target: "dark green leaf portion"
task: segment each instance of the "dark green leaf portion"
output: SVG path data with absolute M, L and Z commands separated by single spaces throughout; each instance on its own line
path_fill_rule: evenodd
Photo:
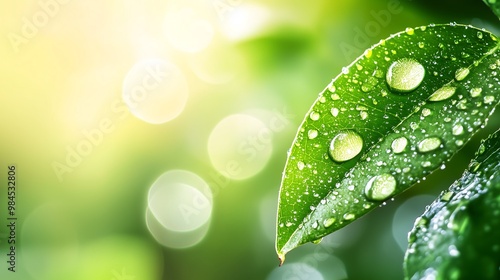
M 465 172 L 462 178 L 454 183 L 448 191 L 444 191 L 437 200 L 433 202 L 424 214 L 416 220 L 415 225 L 409 236 L 409 245 L 405 259 L 405 273 L 407 279 L 426 279 L 429 275 L 433 279 L 500 279 L 500 129 L 482 143 L 474 161 L 470 165 L 469 170 Z
M 490 8 L 496 16 L 500 18 L 500 1 L 498 0 L 483 0 L 483 1 L 486 5 L 490 7 Z
M 293 142 L 284 172 L 279 198 L 276 249 L 281 260 L 287 252 L 302 244 L 316 240 L 348 224 L 388 199 L 416 183 L 423 177 L 441 166 L 469 140 L 473 133 L 482 127 L 500 99 L 499 94 L 493 90 L 500 85 L 496 70 L 500 65 L 496 36 L 473 27 L 454 24 L 450 25 L 434 25 L 406 30 L 380 42 L 343 70 L 321 94 L 307 114 Z

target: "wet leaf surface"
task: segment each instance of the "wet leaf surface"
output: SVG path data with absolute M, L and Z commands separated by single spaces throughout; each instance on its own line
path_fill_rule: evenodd
M 500 65 L 497 38 L 488 32 L 468 26 L 451 24 L 447 25 L 433 25 L 408 29 L 392 36 L 369 49 L 334 79 L 320 95 L 306 115 L 289 152 L 280 190 L 278 212 L 276 250 L 282 262 L 286 253 L 302 244 L 315 241 L 355 220 L 382 203 L 416 183 L 433 171 L 442 167 L 485 123 L 500 99 L 496 89 L 499 85 L 497 70 Z

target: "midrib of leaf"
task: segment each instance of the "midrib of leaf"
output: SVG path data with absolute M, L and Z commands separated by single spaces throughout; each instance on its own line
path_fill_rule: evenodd
M 314 216 L 322 209 L 322 205 L 318 203 L 315 209 L 310 212 L 306 217 L 295 229 L 281 249 L 279 248 L 279 244 L 277 244 L 277 251 L 281 260 L 284 260 L 284 255 L 292 249 L 302 244 L 321 237 L 312 235 L 309 227 Z M 404 124 L 410 119 L 421 113 L 421 111 L 419 110 L 402 117 L 397 115 L 392 115 L 400 120 L 400 122 L 385 133 L 374 130 L 373 131 L 381 135 L 380 140 L 375 142 L 365 150 L 365 155 L 370 153 L 370 151 L 376 150 L 375 147 L 383 142 L 389 135 L 393 134 Z M 357 162 L 355 166 L 350 168 L 346 168 L 343 176 L 341 176 L 341 185 L 346 187 L 350 181 L 350 177 L 354 176 L 354 173 L 362 162 Z M 497 41 L 497 44 L 475 62 L 468 65 L 467 69 L 474 69 L 474 65 L 481 65 L 485 59 L 486 59 L 498 51 L 499 45 Z M 413 111 L 417 106 L 422 107 L 428 104 L 430 95 L 429 95 L 423 104 L 414 106 Z M 335 189 L 332 188 L 325 197 L 332 196 Z M 368 104 L 363 105 L 374 110 L 379 109 Z M 355 60 L 349 67 L 349 68 L 353 67 L 359 60 Z M 445 85 L 455 82 L 455 80 L 451 78 Z M 409 185 L 404 187 L 406 188 L 418 181 L 419 179 L 414 180 Z M 402 32 L 390 37 L 387 41 L 401 34 Z M 313 110 L 317 102 L 316 102 L 310 110 L 308 114 Z M 302 123 L 301 128 L 306 123 L 307 117 Z M 373 49 L 380 45 L 380 43 L 370 48 Z M 365 213 L 374 208 L 372 207 L 363 212 Z M 306 240 L 304 240 L 304 236 L 311 236 Z M 287 160 L 287 166 L 289 163 L 290 157 Z M 347 225 L 350 222 L 346 222 L 343 226 Z M 333 80 L 336 81 L 340 75 Z M 455 150 L 458 151 L 461 147 Z M 323 236 L 327 234 L 322 234 Z

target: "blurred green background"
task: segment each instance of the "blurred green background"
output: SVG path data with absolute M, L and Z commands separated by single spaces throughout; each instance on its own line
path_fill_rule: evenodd
M 341 70 L 371 45 L 407 27 L 454 21 L 486 28 L 496 34 L 499 26 L 496 18 L 481 1 L 328 0 L 306 1 L 221 0 L 123 1 L 40 0 L 36 1 L 3 1 L 0 5 L 0 131 L 0 279 L 46 280 L 71 279 L 114 280 L 191 279 L 401 279 L 406 236 L 416 218 L 441 190 L 448 187 L 464 170 L 477 147 L 480 139 L 500 126 L 498 114 L 491 116 L 489 125 L 453 159 L 446 169 L 430 176 L 420 184 L 356 222 L 324 239 L 319 245 L 305 245 L 287 255 L 287 262 L 280 268 L 274 251 L 275 217 L 280 182 L 288 148 L 303 117 L 320 92 Z M 17 273 L 7 271 L 6 189 L 7 165 L 17 166 Z

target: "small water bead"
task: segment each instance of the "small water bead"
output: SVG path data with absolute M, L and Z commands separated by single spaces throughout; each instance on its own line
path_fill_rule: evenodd
M 360 111 L 360 116 L 362 120 L 364 120 L 368 117 L 368 113 L 365 111 Z
M 404 136 L 394 139 L 391 145 L 392 151 L 397 154 L 401 153 L 405 150 L 408 143 L 407 137 L 406 139 Z
M 468 109 L 467 108 L 467 100 L 465 99 L 461 100 L 456 104 L 457 109 L 464 110 Z
M 364 52 L 364 56 L 367 58 L 370 58 L 372 55 L 372 49 L 368 49 Z
M 351 220 L 355 219 L 355 215 L 351 213 L 347 213 L 343 215 L 343 219 L 348 221 Z
M 329 149 L 329 153 L 332 159 L 337 162 L 343 162 L 351 159 L 358 155 L 361 151 L 363 147 L 363 140 L 360 135 L 355 132 L 351 130 L 347 130 L 339 133 L 332 139 Z
M 453 257 L 456 257 L 460 255 L 460 253 L 458 249 L 457 249 L 455 245 L 450 245 L 448 248 L 449 255 Z
M 470 72 L 469 68 L 459 68 L 455 73 L 455 78 L 457 81 L 461 81 L 461 80 L 465 79 Z
M 415 89 L 420 85 L 424 78 L 425 74 L 425 70 L 423 66 L 417 61 L 413 59 L 404 58 L 398 60 L 391 64 L 387 72 L 386 76 L 386 80 L 390 88 L 395 91 L 402 92 L 409 92 Z
M 429 98 L 430 101 L 440 101 L 445 100 L 449 98 L 454 95 L 456 91 L 456 87 L 446 85 L 442 87 L 434 92 Z
M 390 174 L 384 173 L 385 174 L 377 175 L 370 179 L 365 188 L 365 194 L 368 199 L 377 201 L 381 201 L 385 200 L 391 196 L 394 192 L 396 188 L 396 181 L 394 177 Z
M 339 113 L 339 109 L 335 108 L 332 108 L 331 111 L 331 115 L 332 113 L 333 117 L 337 117 Z
M 301 161 L 300 160 L 297 164 L 297 167 L 299 170 L 303 170 L 305 167 L 305 163 Z
M 472 97 L 474 98 L 480 96 L 482 91 L 482 88 L 472 88 L 470 91 L 471 98 Z
M 327 228 L 331 226 L 335 223 L 336 219 L 334 218 L 329 218 L 323 221 L 323 225 L 326 229 Z
M 484 38 L 483 37 L 483 33 L 480 31 L 477 32 L 477 37 L 480 39 Z
M 339 100 L 340 98 L 341 97 L 337 94 L 335 93 L 331 95 L 331 99 L 334 100 Z
M 361 86 L 361 90 L 366 93 L 371 91 L 378 83 L 379 82 L 378 79 L 372 76 L 369 76 Z
M 420 48 L 424 48 L 425 47 L 425 43 L 423 42 L 418 42 L 418 47 Z
M 419 152 L 424 153 L 430 152 L 440 147 L 441 143 L 441 139 L 436 137 L 429 137 L 431 138 L 427 138 L 419 142 L 417 147 Z
M 409 27 L 405 29 L 406 34 L 410 35 L 414 35 L 414 29 Z
M 318 226 L 318 224 L 316 220 L 312 225 L 312 228 L 316 229 Z
M 345 74 L 349 74 L 349 68 L 345 67 L 342 68 L 342 73 Z
M 336 88 L 334 84 L 332 83 L 328 86 L 328 90 L 332 93 L 334 93 L 336 90 Z
M 316 121 L 320 118 L 320 114 L 314 111 L 313 110 L 310 114 L 310 116 L 309 116 L 311 120 Z
M 288 222 L 284 225 L 287 227 L 291 227 L 293 224 L 294 223 Z
M 317 137 L 318 135 L 318 131 L 314 129 L 310 130 L 308 132 L 308 137 L 309 139 L 313 139 Z
M 417 123 L 413 122 L 410 123 L 410 127 L 413 131 L 414 130 L 418 129 L 419 125 Z
M 430 167 L 432 165 L 431 162 L 427 161 L 423 162 L 421 164 L 422 167 Z
M 425 117 L 430 115 L 431 114 L 431 110 L 427 108 L 424 108 L 422 111 L 422 116 L 423 116 Z
M 489 104 L 494 102 L 495 99 L 494 96 L 488 96 L 490 95 L 486 96 L 485 96 L 483 101 L 485 104 Z
M 461 124 L 457 124 L 453 126 L 452 130 L 452 134 L 456 136 L 462 134 L 464 130 L 463 126 Z

